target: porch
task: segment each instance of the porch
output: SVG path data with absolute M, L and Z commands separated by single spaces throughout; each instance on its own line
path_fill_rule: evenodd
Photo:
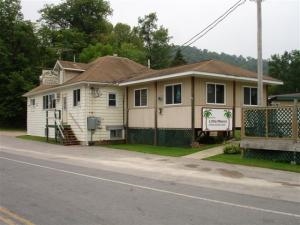
M 246 153 L 250 151 L 250 155 L 256 157 L 260 156 L 266 158 L 272 157 L 273 160 L 291 161 L 295 163 L 300 163 L 300 106 L 295 103 L 293 106 L 271 107 L 251 107 L 243 108 L 242 113 L 242 125 L 240 146 L 246 150 Z

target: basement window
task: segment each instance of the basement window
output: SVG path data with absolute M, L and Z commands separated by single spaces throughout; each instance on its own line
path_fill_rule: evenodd
M 110 139 L 122 139 L 122 129 L 116 129 L 114 130 L 110 130 Z

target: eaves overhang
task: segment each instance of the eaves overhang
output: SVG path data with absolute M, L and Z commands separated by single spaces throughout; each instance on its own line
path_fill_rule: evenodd
M 30 93 L 26 93 L 23 95 L 21 96 L 25 97 L 29 97 L 35 95 L 49 92 L 56 91 L 60 89 L 62 89 L 74 86 L 82 85 L 86 84 L 90 85 L 94 85 L 111 86 L 118 86 L 118 84 L 112 83 L 99 82 L 87 81 L 83 81 L 79 82 L 70 84 L 57 86 L 55 87 L 49 88 L 42 90 Z
M 174 78 L 191 76 L 200 77 L 219 78 L 229 80 L 236 80 L 248 82 L 258 82 L 258 79 L 256 78 L 244 77 L 231 75 L 212 73 L 205 72 L 191 71 L 186 71 L 188 72 L 183 72 L 179 73 L 169 74 L 161 76 L 154 77 L 141 79 L 138 80 L 126 81 L 119 84 L 121 86 L 125 86 L 132 85 L 136 84 L 162 80 Z M 264 84 L 279 85 L 283 85 L 283 81 L 269 80 L 264 79 L 263 82 Z

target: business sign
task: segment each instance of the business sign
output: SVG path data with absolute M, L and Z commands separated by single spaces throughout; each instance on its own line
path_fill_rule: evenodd
M 202 130 L 205 131 L 231 131 L 232 129 L 232 124 L 233 110 L 231 109 L 219 109 L 207 108 L 203 108 L 202 111 Z

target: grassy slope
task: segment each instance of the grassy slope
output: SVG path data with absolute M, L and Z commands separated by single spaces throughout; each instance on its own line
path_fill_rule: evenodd
M 233 164 L 238 164 L 242 165 L 259 167 L 272 169 L 288 171 L 300 173 L 300 165 L 293 165 L 288 163 L 280 162 L 276 162 L 267 160 L 255 159 L 251 159 L 243 158 L 238 154 L 235 155 L 231 154 L 221 154 L 219 155 L 213 156 L 205 159 L 208 160 L 212 161 L 223 162 Z

